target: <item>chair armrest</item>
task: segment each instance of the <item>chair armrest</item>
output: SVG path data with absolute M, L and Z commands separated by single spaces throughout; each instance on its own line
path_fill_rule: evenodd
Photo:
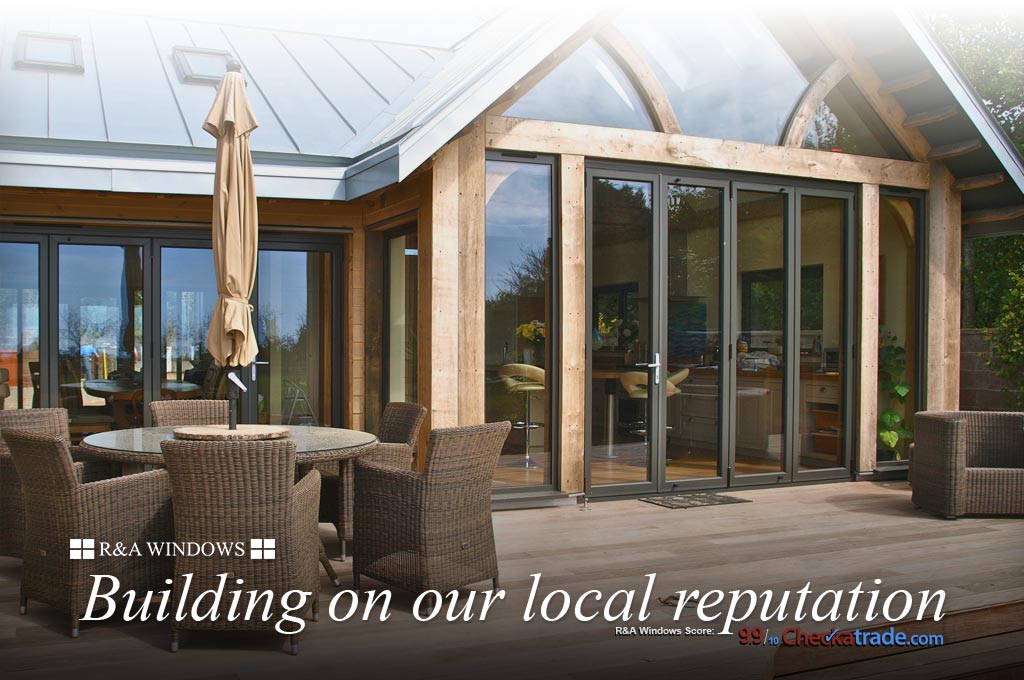
M 964 514 L 964 495 L 967 453 L 966 438 L 967 426 L 966 419 L 958 412 L 923 412 L 915 415 L 914 421 L 915 441 L 913 456 L 913 503 L 947 518 Z
M 321 476 L 318 470 L 312 468 L 293 487 L 290 522 L 289 522 L 291 554 L 295 571 L 294 577 L 298 585 L 305 590 L 317 592 L 319 588 L 318 560 L 321 549 L 318 526 Z
M 412 448 L 406 444 L 402 443 L 379 443 L 372 452 L 360 458 L 363 461 L 367 461 L 390 467 L 406 470 L 411 469 L 413 458 Z
M 426 473 L 396 467 L 372 460 L 367 460 L 365 458 L 357 459 L 355 468 L 357 495 L 364 489 L 368 492 L 380 492 L 390 495 L 402 495 L 399 490 L 406 491 L 412 494 L 418 494 L 426 484 Z

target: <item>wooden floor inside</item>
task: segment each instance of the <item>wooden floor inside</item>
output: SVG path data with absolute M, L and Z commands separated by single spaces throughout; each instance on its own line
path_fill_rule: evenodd
M 587 590 L 643 589 L 646 573 L 657 573 L 654 596 L 667 596 L 679 589 L 799 589 L 809 580 L 815 592 L 883 579 L 882 592 L 945 589 L 947 612 L 1024 599 L 1024 520 L 1003 518 L 937 519 L 913 508 L 907 483 L 843 483 L 727 492 L 754 502 L 674 511 L 634 500 L 592 503 L 590 512 L 571 506 L 494 513 L 502 587 L 508 591 L 483 623 L 418 623 L 411 614 L 412 597 L 396 596 L 388 622 L 333 622 L 327 615 L 327 605 L 337 589 L 321 579 L 321 618 L 302 633 L 298 658 L 287 655 L 280 635 L 183 633 L 180 653 L 168 653 L 168 623 L 118 624 L 84 623 L 80 639 L 69 638 L 64 615 L 36 602 L 25 617 L 17 614 L 21 561 L 0 557 L 0 667 L 5 678 L 208 678 L 337 677 L 577 679 L 713 677 L 717 679 L 772 677 L 773 648 L 740 646 L 734 634 L 699 637 L 616 637 L 614 623 L 522 621 L 532 574 L 542 573 L 541 594 L 558 587 L 578 596 Z M 1020 677 L 1024 664 L 1024 634 L 1008 634 L 896 656 L 880 663 L 887 677 Z M 702 626 L 691 608 L 677 624 L 672 619 L 673 609 L 655 604 L 648 625 L 673 627 Z M 819 677 L 868 677 L 875 671 L 848 667 L 823 672 Z M 334 562 L 346 588 L 351 584 L 350 562 Z M 324 524 L 321 534 L 329 540 L 333 532 Z M 328 542 L 328 553 L 337 555 L 337 544 Z M 828 629 L 805 621 L 805 629 Z

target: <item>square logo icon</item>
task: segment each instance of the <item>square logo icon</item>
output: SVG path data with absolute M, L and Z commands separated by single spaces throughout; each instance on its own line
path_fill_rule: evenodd
M 276 539 L 271 538 L 265 539 L 253 538 L 250 543 L 251 553 L 251 559 L 258 560 L 258 559 L 271 560 L 276 558 Z
M 90 560 L 95 559 L 95 539 L 87 538 L 70 538 L 69 557 L 73 560 Z

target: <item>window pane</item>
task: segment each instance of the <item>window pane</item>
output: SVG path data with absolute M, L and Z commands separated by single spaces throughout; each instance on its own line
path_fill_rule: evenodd
M 843 385 L 846 369 L 843 347 L 845 306 L 844 299 L 844 235 L 846 223 L 847 205 L 844 199 L 803 196 L 801 200 L 801 258 L 802 272 L 800 292 L 801 316 L 800 320 L 799 469 L 803 470 L 843 466 Z
M 850 78 L 845 78 L 824 100 L 808 127 L 802 146 L 806 148 L 878 157 L 906 160 L 908 156 L 901 146 Z
M 32 243 L 0 243 L 0 408 L 7 409 L 35 408 L 40 406 L 39 380 L 39 245 Z
M 570 56 L 507 110 L 505 116 L 647 130 L 654 129 L 638 95 L 626 76 L 606 52 L 591 39 Z
M 783 278 L 787 199 L 785 195 L 743 191 L 737 191 L 737 262 L 740 290 L 740 332 L 737 340 L 736 419 L 736 475 L 783 471 L 784 467 L 784 431 L 785 320 L 786 298 Z
M 207 248 L 161 248 L 161 277 L 160 286 L 162 301 L 160 326 L 164 359 L 160 399 L 196 398 L 213 399 L 226 399 L 226 384 L 223 378 L 224 371 L 216 366 L 205 344 L 210 319 L 217 296 L 212 250 Z
M 643 12 L 623 12 L 615 23 L 630 42 L 647 60 L 665 89 L 684 134 L 724 139 L 776 144 L 794 105 L 808 84 L 808 80 L 761 22 L 753 17 L 688 11 L 681 21 L 665 21 L 663 17 Z
M 635 364 L 649 360 L 651 343 L 651 273 L 652 183 L 598 178 L 593 181 L 592 251 L 592 295 L 591 341 L 593 346 L 590 381 L 591 485 L 645 482 L 651 479 L 650 373 Z
M 331 425 L 330 393 L 331 375 L 330 333 L 331 325 L 331 253 L 265 250 L 259 252 L 257 335 L 260 350 L 257 359 L 269 364 L 257 367 L 257 422 L 262 423 L 292 425 Z
M 417 237 L 414 233 L 394 237 L 388 240 L 387 266 L 388 282 L 387 381 L 387 401 L 402 401 L 415 402 L 417 397 Z
M 550 409 L 549 372 L 551 351 L 550 318 L 551 296 L 552 176 L 551 167 L 545 164 L 498 161 L 487 161 L 485 342 L 486 383 L 485 416 L 487 421 L 511 420 L 514 428 L 505 444 L 495 477 L 495 487 L 547 485 L 551 483 L 551 431 L 548 425 Z
M 143 324 L 143 251 L 141 246 L 116 246 L 61 244 L 59 248 L 58 341 L 57 373 L 60 406 L 68 409 L 73 439 L 90 432 L 142 426 L 144 413 L 143 392 L 144 385 L 143 362 L 144 351 Z

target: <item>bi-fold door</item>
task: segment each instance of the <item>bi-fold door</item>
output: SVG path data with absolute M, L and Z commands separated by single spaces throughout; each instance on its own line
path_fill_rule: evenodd
M 848 475 L 850 381 L 846 369 L 850 355 L 849 246 L 852 194 L 840 191 L 598 168 L 588 169 L 588 271 L 589 299 L 587 487 L 591 494 L 617 494 L 772 483 Z

